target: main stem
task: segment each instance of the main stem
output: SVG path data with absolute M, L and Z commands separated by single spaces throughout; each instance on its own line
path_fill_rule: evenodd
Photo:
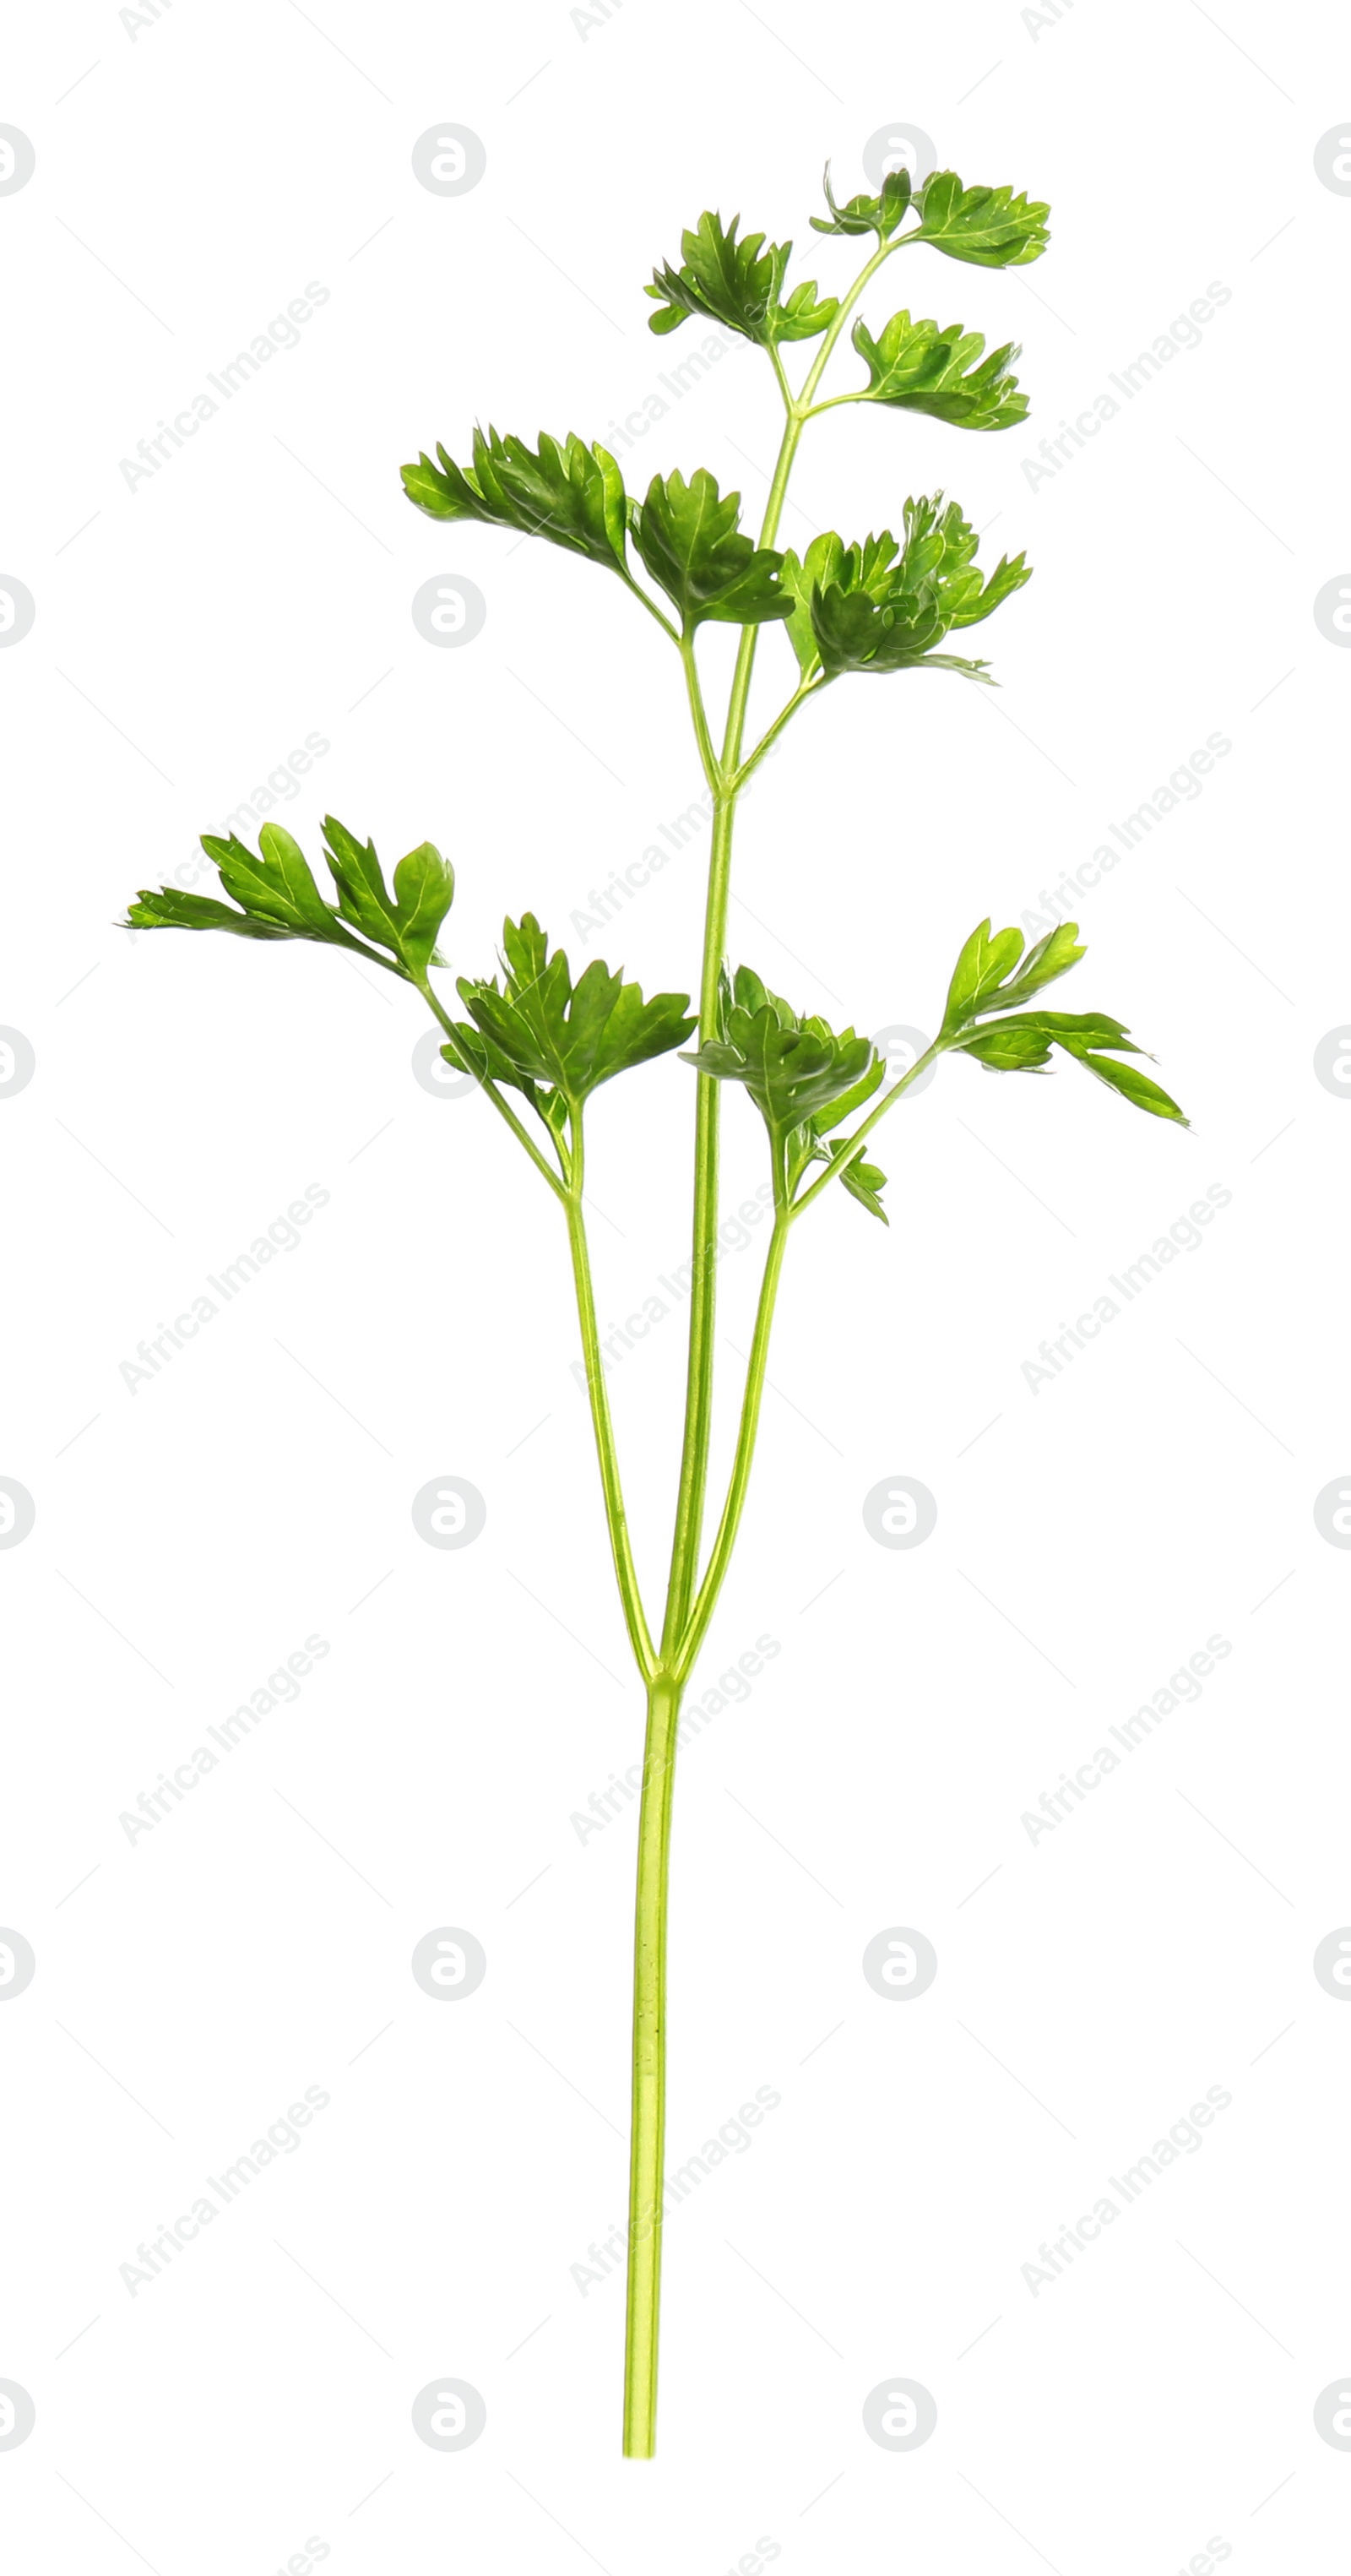
M 643 2459 L 654 2455 L 655 2439 L 664 2174 L 667 1901 L 674 1766 L 682 1683 L 665 1674 L 649 1683 L 636 1896 L 629 2238 L 623 2455 Z
M 719 1178 L 720 1083 L 701 1074 L 697 1083 L 692 1267 L 685 1423 L 674 1534 L 659 1663 L 648 1681 L 648 1722 L 640 1816 L 635 1930 L 633 2084 L 624 2424 L 624 2456 L 649 2459 L 655 2450 L 664 2145 L 667 1887 L 676 1737 L 681 1693 L 725 1575 L 749 1474 L 775 1296 L 789 1219 L 781 1203 L 767 1260 L 731 1489 L 705 1581 L 695 1600 L 711 1435 Z M 758 635 L 754 625 L 743 628 L 735 662 L 721 756 L 713 761 L 688 632 L 680 639 L 697 739 L 714 798 L 699 1007 L 699 1044 L 716 1037 L 720 981 L 725 955 L 732 846 L 745 722 Z M 895 244 L 883 243 L 842 300 L 798 397 L 793 398 L 774 350 L 772 354 L 787 413 L 760 536 L 761 547 L 773 546 L 801 432 L 835 343 L 860 292 Z

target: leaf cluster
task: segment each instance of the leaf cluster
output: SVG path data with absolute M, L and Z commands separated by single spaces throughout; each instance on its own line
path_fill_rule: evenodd
M 802 1016 L 744 965 L 721 979 L 717 1035 L 683 1058 L 703 1074 L 744 1086 L 768 1129 L 776 1174 L 781 1172 L 789 1199 L 810 1163 L 834 1158 L 824 1139 L 878 1090 L 886 1070 L 870 1039 L 858 1036 L 852 1027 L 837 1033 L 822 1016 Z M 886 1177 L 872 1166 L 854 1165 L 844 1172 L 845 1185 L 871 1212 L 886 1221 L 878 1195 Z
M 643 505 L 629 504 L 634 544 L 648 572 L 674 602 L 686 631 L 707 620 L 749 625 L 789 616 L 794 600 L 780 579 L 784 558 L 778 551 L 758 548 L 739 528 L 740 493 L 720 494 L 716 477 L 701 467 L 686 481 L 679 471 L 653 478 Z
M 456 986 L 473 1025 L 457 1024 L 455 1037 L 480 1075 L 520 1091 L 556 1137 L 593 1090 L 619 1073 L 679 1046 L 696 1028 L 686 995 L 660 993 L 645 1001 L 640 989 L 598 959 L 590 961 L 574 986 L 566 953 L 553 948 L 534 916 L 527 911 L 518 922 L 504 922 L 500 981 L 462 978 Z M 449 1062 L 457 1061 L 452 1048 L 441 1050 Z
M 985 337 L 955 324 L 941 328 L 933 320 L 912 320 L 907 310 L 894 314 L 875 340 L 862 320 L 854 324 L 852 343 L 870 369 L 867 399 L 973 430 L 1001 430 L 1023 421 L 1029 402 L 1008 369 L 1021 352 L 1015 344 L 1005 344 L 984 358 Z
M 982 679 L 988 665 L 935 651 L 949 632 L 981 621 L 1032 576 L 1023 556 L 1002 559 L 987 579 L 975 567 L 978 538 L 955 502 L 945 506 L 941 493 L 905 502 L 901 548 L 888 530 L 847 547 L 834 531 L 816 538 L 800 560 L 790 549 L 783 560 L 782 577 L 795 602 L 788 629 L 804 680 L 820 669 L 828 681 L 849 670 L 884 672 L 917 667 L 944 667 Z
M 646 292 L 662 309 L 648 317 L 651 331 L 664 335 L 680 327 L 690 316 L 710 319 L 764 347 L 817 336 L 829 326 L 839 308 L 837 297 L 818 298 L 815 280 L 799 283 L 784 302 L 782 293 L 792 242 L 767 245 L 764 233 L 752 233 L 738 240 L 739 214 L 726 225 L 719 214 L 705 210 L 696 228 L 682 233 L 682 263 L 677 269 L 668 261 L 656 269 Z
M 128 909 L 128 927 L 216 929 L 256 939 L 306 939 L 355 951 L 416 983 L 424 984 L 429 965 L 442 963 L 435 950 L 438 933 L 454 897 L 454 870 L 429 841 L 399 860 L 388 888 L 372 842 L 363 843 L 332 816 L 323 826 L 329 868 L 338 891 L 336 908 L 325 900 L 296 840 L 280 825 L 263 825 L 257 855 L 235 836 L 202 835 L 202 847 L 215 864 L 229 903 L 174 888 L 142 891 Z
M 1047 245 L 1049 206 L 1004 187 L 965 187 L 953 171 L 935 172 L 917 187 L 905 169 L 888 173 L 876 195 L 859 194 L 840 207 L 833 197 L 828 163 L 824 183 L 830 218 L 812 217 L 812 228 L 824 234 L 857 235 L 875 231 L 880 243 L 892 239 L 912 206 L 920 219 L 917 228 L 904 236 L 905 243 L 924 241 L 950 257 L 991 268 L 1025 264 L 1039 257 Z
M 438 443 L 438 465 L 423 452 L 416 463 L 400 468 L 407 497 L 428 515 L 438 520 L 473 520 L 542 537 L 608 569 L 626 572 L 626 496 L 618 464 L 598 442 L 589 447 L 571 432 L 562 442 L 541 431 L 535 451 L 514 435 L 503 437 L 490 425 L 487 435 L 475 428 L 472 467 L 459 467 Z
M 1186 1125 L 1185 1113 L 1159 1085 L 1132 1065 L 1114 1061 L 1115 1056 L 1142 1054 L 1122 1024 L 1104 1014 L 1069 1015 L 1045 1011 L 1024 1011 L 1021 1006 L 1083 958 L 1075 923 L 1060 923 L 1027 951 L 1022 933 L 1013 927 L 994 934 L 988 918 L 973 932 L 961 951 L 951 982 L 939 1042 L 970 1055 L 992 1072 L 1044 1070 L 1057 1047 L 1138 1109 Z

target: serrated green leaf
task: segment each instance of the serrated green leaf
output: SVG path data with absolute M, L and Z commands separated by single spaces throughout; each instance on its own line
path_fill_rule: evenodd
M 828 328 L 838 310 L 838 298 L 833 296 L 819 297 L 815 280 L 797 283 L 786 300 L 776 307 L 768 322 L 772 343 L 794 342 L 818 336 Z
M 875 231 L 880 241 L 886 240 L 898 229 L 912 201 L 913 193 L 910 172 L 905 168 L 885 174 L 880 191 L 876 195 L 857 194 L 842 208 L 835 201 L 831 186 L 830 165 L 827 161 L 823 183 L 831 219 L 811 217 L 812 228 L 823 234 L 853 236 Z
M 744 1085 L 778 1146 L 809 1125 L 813 1143 L 845 1113 L 836 1106 L 851 1095 L 868 1096 L 885 1073 L 870 1040 L 857 1036 L 852 1027 L 836 1034 L 819 1015 L 801 1016 L 765 986 L 752 970 L 742 967 L 724 991 L 717 1035 L 683 1057 L 704 1075 Z M 804 1145 L 798 1168 L 810 1157 L 810 1146 Z
M 819 664 L 827 681 L 847 670 L 886 672 L 915 667 L 949 668 L 983 681 L 988 666 L 936 651 L 951 630 L 977 621 L 1031 576 L 1020 556 L 1012 566 L 1003 561 L 986 583 L 973 562 L 979 540 L 959 508 L 939 494 L 905 502 L 903 543 L 899 551 L 889 530 L 847 548 L 833 531 L 816 538 L 802 560 L 790 551 L 783 559 L 782 582 L 792 601 L 788 630 L 804 677 L 810 678 Z
M 777 551 L 759 549 L 738 528 L 740 493 L 721 495 L 715 477 L 702 467 L 686 482 L 679 472 L 653 478 L 642 506 L 632 512 L 633 540 L 648 571 L 674 602 L 687 629 L 707 620 L 750 625 L 789 615 L 795 601 L 779 579 L 783 558 Z
M 1014 194 L 1010 187 L 965 187 L 955 173 L 946 170 L 929 177 L 922 190 L 920 227 L 907 239 L 928 242 L 951 258 L 988 267 L 1005 267 L 1029 263 L 1039 257 L 1047 245 L 1049 205 Z
M 1008 367 L 1021 353 L 1016 344 L 1005 344 L 984 358 L 985 336 L 954 325 L 942 329 L 932 320 L 913 321 L 905 310 L 893 315 L 875 341 L 861 319 L 853 326 L 852 343 L 869 368 L 868 399 L 974 430 L 1000 430 L 1026 418 L 1028 405 Z
M 827 328 L 839 307 L 836 297 L 818 298 L 814 280 L 798 284 L 784 304 L 780 299 L 792 242 L 767 246 L 763 232 L 738 238 L 739 215 L 725 226 L 719 214 L 705 210 L 697 227 L 682 234 L 682 264 L 679 270 L 664 262 L 644 291 L 663 308 L 649 318 L 649 329 L 658 334 L 670 333 L 691 316 L 709 318 L 763 346 L 815 336 Z
M 228 839 L 203 834 L 202 846 L 217 865 L 224 890 L 244 909 L 297 935 L 332 937 L 335 916 L 323 900 L 299 845 L 282 826 L 266 824 L 261 828 L 259 854 L 254 854 L 232 834 Z
M 533 914 L 504 925 L 504 972 L 501 982 L 461 978 L 458 988 L 494 1076 L 525 1092 L 556 1131 L 559 1123 L 551 1093 L 576 1106 L 617 1074 L 678 1046 L 696 1030 L 686 996 L 660 993 L 645 1001 L 638 984 L 626 984 L 600 960 L 590 961 L 574 987 L 565 951 L 553 950 Z
M 263 825 L 257 854 L 235 836 L 202 835 L 202 847 L 216 864 L 224 890 L 240 908 L 170 889 L 143 891 L 128 913 L 132 926 L 220 929 L 255 938 L 305 938 L 372 957 L 370 942 L 389 953 L 375 960 L 411 980 L 421 980 L 435 958 L 435 936 L 453 898 L 453 870 L 427 842 L 398 863 L 393 897 L 386 891 L 373 844 L 363 844 L 331 817 L 324 826 L 330 865 L 340 897 L 336 910 L 324 900 L 298 844 L 280 825 Z
M 438 444 L 439 466 L 423 453 L 416 464 L 400 468 L 407 497 L 433 518 L 456 520 L 471 519 L 540 536 L 609 569 L 625 572 L 627 507 L 622 477 L 614 459 L 598 442 L 589 448 L 571 432 L 562 442 L 541 431 L 536 451 L 514 436 L 502 437 L 490 425 L 486 438 L 478 428 L 473 434 L 473 469 L 459 467 Z
M 431 842 L 425 843 L 396 863 L 392 894 L 387 890 L 373 842 L 362 844 L 337 818 L 326 816 L 323 827 L 330 869 L 339 891 L 339 910 L 343 918 L 402 961 L 415 981 L 425 976 L 428 965 L 444 963 L 436 953 L 436 937 L 454 898 L 454 871 Z

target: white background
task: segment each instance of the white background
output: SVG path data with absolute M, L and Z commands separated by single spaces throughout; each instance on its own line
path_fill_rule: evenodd
M 1312 1976 L 1314 1944 L 1348 1919 L 1345 1558 L 1316 1531 L 1313 1498 L 1351 1465 L 1344 1389 L 1347 1105 L 1315 1080 L 1312 1051 L 1351 1003 L 1338 729 L 1351 664 L 1317 630 L 1313 597 L 1345 568 L 1345 200 L 1314 174 L 1348 80 L 1314 11 L 966 5 L 959 13 L 651 5 L 479 12 L 179 3 L 157 20 L 81 4 L 11 24 L 2 115 L 34 140 L 35 176 L 1 203 L 8 371 L 4 566 L 37 600 L 33 632 L 0 657 L 8 815 L 1 1019 L 33 1043 L 36 1077 L 0 1107 L 11 1316 L 0 1467 L 36 1498 L 33 1534 L 0 1559 L 6 1641 L 4 1920 L 34 1945 L 37 1976 L 6 2008 L 6 2291 L 0 2374 L 32 2392 L 37 2429 L 0 2463 L 12 2566 L 192 2576 L 406 2566 L 679 2572 L 884 2566 L 1167 2576 L 1227 2542 L 1235 2573 L 1335 2563 L 1351 2466 L 1312 2423 L 1348 2352 L 1343 2067 L 1351 2020 Z M 698 1687 L 767 1634 L 781 1652 L 683 1757 L 674 1852 L 671 2163 L 769 2087 L 781 2103 L 669 2221 L 659 2460 L 619 2459 L 622 2285 L 571 2276 L 623 2217 L 633 1810 L 582 1843 L 569 1818 L 639 1755 L 642 1716 L 609 1573 L 557 1211 L 482 1103 L 432 1099 L 411 1077 L 416 998 L 318 950 L 119 934 L 115 920 L 315 732 L 329 747 L 280 814 L 314 856 L 327 809 L 397 854 L 428 835 L 455 858 L 454 967 L 486 971 L 508 906 L 661 988 L 697 978 L 703 847 L 691 842 L 602 940 L 567 920 L 699 792 L 675 656 L 617 586 L 549 548 L 433 526 L 403 501 L 396 467 L 438 437 L 463 457 L 474 418 L 606 438 L 699 338 L 653 339 L 641 284 L 707 204 L 812 250 L 796 271 L 840 288 L 856 254 L 808 233 L 826 155 L 847 191 L 886 118 L 917 124 L 967 181 L 1012 182 L 1052 201 L 1050 254 L 1006 276 L 922 256 L 863 305 L 875 329 L 899 303 L 1021 342 L 1033 419 L 998 439 L 847 408 L 808 432 L 783 537 L 896 523 L 904 495 L 943 483 L 1037 578 L 976 640 L 1003 684 L 844 681 L 804 715 L 746 802 L 736 860 L 733 947 L 794 998 L 863 1027 L 934 1023 L 958 945 L 984 912 L 1014 922 L 1216 732 L 1232 749 L 1081 905 L 1090 952 L 1064 1002 L 1125 1017 L 1195 1121 L 1186 1134 L 1137 1116 L 1070 1067 L 1037 1084 L 954 1064 L 885 1130 L 891 1233 L 832 1198 L 794 1236 L 747 1524 Z M 670 1059 L 601 1094 L 590 1121 L 601 1322 L 624 1317 L 687 1252 L 691 1075 Z M 707 463 L 758 518 L 778 431 L 770 370 L 742 345 L 636 440 L 626 479 Z M 611 1380 L 642 1566 L 654 1592 L 669 1535 L 685 1327 L 672 1314 Z M 331 1648 L 296 1698 L 134 1844 L 117 1820 L 312 1633 Z M 1019 1819 L 1215 1633 L 1232 1646 L 1200 1696 L 1035 1844 Z M 119 1368 L 311 1182 L 330 1194 L 300 1241 L 134 1393 Z M 312 2085 L 332 2097 L 302 2138 L 134 2297 L 119 2268 Z M 1021 2268 L 1214 2086 L 1232 2105 L 1073 2266 L 1034 2296 Z M 314 279 L 330 299 L 251 384 L 134 490 L 119 466 Z M 1215 1183 L 1232 1201 L 1103 1334 L 1034 1394 L 1022 1366 Z M 1024 464 L 1216 280 L 1231 301 L 1090 446 L 1035 483 Z M 454 2457 L 417 2441 L 411 2400 L 439 2373 L 482 2390 L 487 2432 Z M 489 1974 L 451 2009 L 413 1983 L 413 1942 L 448 1923 L 482 1940 Z M 903 2008 L 863 1982 L 864 1943 L 896 1923 L 928 1934 L 939 1976 Z M 900 2457 L 867 2439 L 862 2400 L 890 2373 L 934 2392 L 937 2433 Z M 488 1526 L 462 1554 L 421 1543 L 410 1497 L 447 1472 L 481 1488 Z M 899 1473 L 932 1488 L 938 1528 L 913 1554 L 872 1542 L 861 1498 Z M 455 199 L 416 183 L 412 144 L 440 118 L 483 137 L 487 175 Z M 439 652 L 411 624 L 413 591 L 458 572 L 489 607 L 473 645 Z M 731 1406 L 759 1253 L 723 1264 L 722 1394 Z M 759 1122 L 734 1098 L 725 1117 L 733 1201 L 762 1177 Z M 768 634 L 756 704 L 768 720 L 790 659 Z

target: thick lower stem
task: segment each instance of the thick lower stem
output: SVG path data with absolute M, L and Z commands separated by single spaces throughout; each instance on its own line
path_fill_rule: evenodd
M 634 1967 L 632 2108 L 623 2455 L 643 2459 L 654 2456 L 664 2179 L 667 1903 L 670 1835 L 676 1741 L 682 1685 L 663 1673 L 649 1684 L 647 1729 L 639 1828 Z

